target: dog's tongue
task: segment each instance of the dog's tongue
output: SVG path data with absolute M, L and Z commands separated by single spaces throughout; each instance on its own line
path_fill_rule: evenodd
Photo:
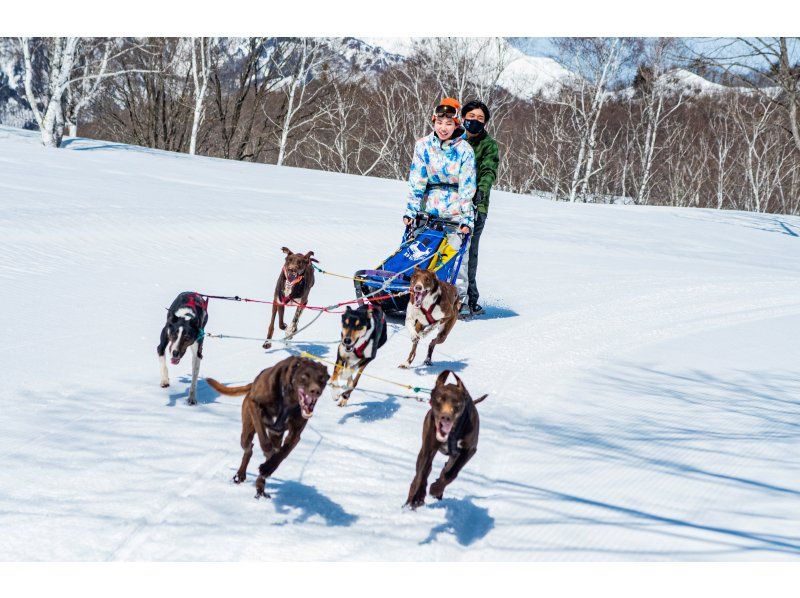
M 171 364 L 174 365 L 178 365 L 180 361 L 180 358 L 171 358 Z
M 425 291 L 415 291 L 415 306 L 420 307 L 425 296 Z
M 453 425 L 452 421 L 441 420 L 439 423 L 439 429 L 441 436 L 445 437 L 449 435 Z
M 306 413 L 310 416 L 313 412 L 315 406 L 314 401 L 309 398 L 303 389 L 298 389 L 299 396 L 301 405 L 301 410 Z

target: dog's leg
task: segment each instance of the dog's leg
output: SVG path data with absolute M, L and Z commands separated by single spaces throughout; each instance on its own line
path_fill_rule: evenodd
M 272 338 L 274 333 L 274 329 L 275 319 L 278 308 L 277 302 L 279 297 L 275 296 L 272 308 L 271 318 L 270 323 L 268 329 L 267 338 L 262 345 L 264 349 L 268 349 L 272 346 L 270 341 Z
M 337 355 L 337 360 L 334 367 L 334 371 L 329 383 L 332 397 L 334 401 L 339 401 L 342 393 L 342 386 L 340 380 L 341 373 L 345 366 L 344 362 L 341 357 L 342 356 Z
M 261 473 L 262 468 L 270 461 L 281 448 L 281 444 L 282 436 L 276 435 L 270 435 L 271 445 L 271 450 L 269 454 L 265 453 L 266 461 L 259 466 L 259 475 L 256 480 L 256 493 L 255 498 L 272 498 L 265 490 L 266 479 L 268 476 Z
M 296 333 L 299 320 L 300 317 L 305 308 L 305 304 L 300 304 L 297 308 L 290 326 L 286 336 L 287 339 L 292 337 Z
M 343 393 L 342 398 L 338 405 L 342 407 L 346 405 L 349 399 L 351 394 L 355 389 L 364 370 L 368 364 L 372 360 L 365 360 L 361 365 L 357 367 L 356 371 L 355 376 L 351 376 L 348 385 L 348 389 Z
M 188 400 L 188 405 L 196 405 L 196 389 L 201 357 L 200 356 L 200 350 L 199 343 L 195 342 L 190 347 L 192 354 L 192 376 Z
M 164 327 L 161 333 L 160 342 L 157 348 L 157 352 L 159 359 L 161 380 L 159 385 L 163 388 L 169 387 L 169 378 L 165 354 L 167 343 L 168 345 L 168 337 L 167 328 Z
M 417 348 L 424 326 L 417 321 L 413 322 L 413 328 L 409 328 L 407 319 L 407 327 L 411 333 L 412 339 L 412 345 L 410 353 L 406 361 L 399 365 L 400 368 L 409 368 L 411 365 L 416 355 Z
M 282 331 L 286 330 L 287 326 L 284 320 L 285 309 L 285 305 L 281 303 L 277 307 L 278 311 L 279 323 L 279 327 Z
M 268 458 L 274 450 L 270 443 L 270 440 L 265 429 L 261 416 L 260 409 L 253 400 L 245 397 L 243 404 L 243 411 L 246 410 L 255 429 L 256 434 L 258 438 L 260 447 L 266 459 Z
M 234 476 L 233 481 L 238 484 L 246 481 L 246 470 L 253 453 L 253 439 L 255 435 L 255 428 L 253 424 L 248 411 L 243 404 L 242 415 L 243 423 L 241 437 L 241 446 L 244 451 L 243 457 L 238 471 Z
M 457 316 L 452 316 L 445 320 L 440 326 L 438 334 L 431 342 L 428 348 L 427 356 L 424 365 L 428 366 L 432 365 L 432 355 L 435 346 L 444 342 L 448 336 L 457 319 Z
M 428 347 L 426 359 L 424 360 L 423 365 L 428 366 L 432 366 L 432 356 L 434 348 L 438 340 L 438 336 L 431 341 Z
M 424 421 L 423 430 L 422 446 L 416 462 L 416 474 L 414 479 L 411 484 L 406 505 L 414 509 L 423 505 L 426 494 L 427 480 L 431 470 L 433 461 L 438 445 L 435 435 L 433 412 L 429 410 Z
M 305 426 L 305 420 L 296 427 L 290 423 L 287 435 L 281 446 L 277 448 L 266 461 L 259 466 L 259 475 L 256 482 L 257 493 L 255 498 L 266 497 L 270 497 L 265 491 L 266 478 L 273 474 L 280 464 L 291 452 L 300 440 L 301 433 Z M 279 443 L 281 439 L 277 439 Z
M 438 479 L 430 486 L 430 495 L 439 500 L 441 500 L 445 489 L 457 476 L 460 471 L 469 460 L 473 457 L 477 450 L 476 447 L 461 451 L 456 457 L 451 456 L 446 463 L 441 472 Z

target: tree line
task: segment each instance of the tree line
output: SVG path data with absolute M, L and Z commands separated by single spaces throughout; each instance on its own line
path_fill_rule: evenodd
M 400 179 L 406 178 L 415 140 L 430 132 L 430 114 L 438 99 L 449 94 L 463 101 L 479 98 L 493 109 L 489 129 L 501 148 L 501 163 L 496 188 L 521 193 L 541 193 L 558 200 L 704 207 L 793 214 L 800 214 L 800 69 L 795 38 L 746 38 L 717 43 L 709 51 L 676 38 L 554 38 L 555 58 L 573 75 L 521 98 L 505 89 L 512 58 L 507 42 L 497 38 L 433 38 L 415 41 L 410 56 L 374 68 L 335 60 L 324 38 L 20 38 L 17 43 L 25 95 L 46 145 L 58 146 L 65 133 L 194 154 Z M 680 65 L 717 82 L 710 91 L 698 92 L 681 79 L 687 72 Z

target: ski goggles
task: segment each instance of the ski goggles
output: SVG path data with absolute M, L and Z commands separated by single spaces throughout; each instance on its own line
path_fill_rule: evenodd
M 448 105 L 440 105 L 435 108 L 434 112 L 434 116 L 438 117 L 457 118 L 458 112 L 456 108 L 452 106 Z

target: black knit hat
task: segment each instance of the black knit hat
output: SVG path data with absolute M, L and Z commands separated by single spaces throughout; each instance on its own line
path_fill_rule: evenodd
M 485 116 L 485 120 L 487 124 L 490 119 L 490 112 L 487 106 L 482 102 L 478 100 L 474 100 L 467 103 L 463 106 L 461 110 L 461 114 L 462 118 L 469 112 L 477 108 L 481 109 Z

